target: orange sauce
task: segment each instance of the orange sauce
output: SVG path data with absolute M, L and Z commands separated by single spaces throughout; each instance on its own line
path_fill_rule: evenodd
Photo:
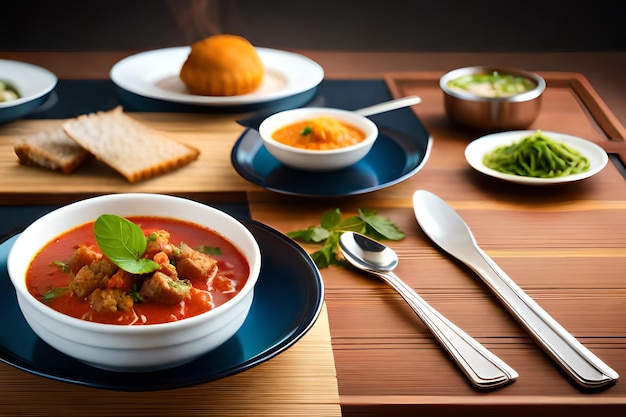
M 277 130 L 272 134 L 272 138 L 277 141 L 290 146 L 303 149 L 316 150 L 325 150 L 336 149 L 351 146 L 357 144 L 365 139 L 365 133 L 357 127 L 339 120 L 335 118 L 326 116 L 297 122 L 285 126 Z

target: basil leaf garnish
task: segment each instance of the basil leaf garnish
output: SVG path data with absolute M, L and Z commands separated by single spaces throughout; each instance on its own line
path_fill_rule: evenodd
M 120 268 L 130 273 L 137 274 L 149 273 L 158 270 L 161 266 L 150 259 L 142 258 L 146 248 L 146 239 L 140 227 L 127 219 L 116 215 L 105 214 L 98 217 L 94 224 L 94 233 L 97 243 L 104 255 Z

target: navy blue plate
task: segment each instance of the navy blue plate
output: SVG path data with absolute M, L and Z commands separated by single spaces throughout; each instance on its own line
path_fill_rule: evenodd
M 27 63 L 15 61 L 0 59 L 0 80 L 7 83 L 16 88 L 20 95 L 18 99 L 4 102 L 0 102 L 0 123 L 8 122 L 25 116 L 33 111 L 47 100 L 56 86 L 58 80 L 55 74 L 41 67 Z
M 309 172 L 292 169 L 283 165 L 270 154 L 264 146 L 258 131 L 249 127 L 235 143 L 231 155 L 231 162 L 236 171 L 245 179 L 269 190 L 290 195 L 328 197 L 355 195 L 374 191 L 396 184 L 409 178 L 419 171 L 427 161 L 431 146 L 431 138 L 425 129 L 415 129 L 412 135 L 399 130 L 379 125 L 379 136 L 370 152 L 358 163 L 345 169 L 329 172 Z
M 324 289 L 319 271 L 307 253 L 288 237 L 265 225 L 252 221 L 241 221 L 254 235 L 260 245 L 262 258 L 261 274 L 255 289 L 255 297 L 248 317 L 238 332 L 222 346 L 187 364 L 167 370 L 145 373 L 122 373 L 102 370 L 86 365 L 55 350 L 36 336 L 24 319 L 17 304 L 15 292 L 7 272 L 7 257 L 17 235 L 0 244 L 0 317 L 4 317 L 0 335 L 0 360 L 15 367 L 31 373 L 56 380 L 81 385 L 121 391 L 149 391 L 179 388 L 218 379 L 247 370 L 283 352 L 306 334 L 318 318 L 323 303 Z

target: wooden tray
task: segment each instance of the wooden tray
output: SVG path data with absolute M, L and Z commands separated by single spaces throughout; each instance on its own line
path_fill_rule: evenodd
M 197 166 L 199 177 L 183 175 L 184 171 L 158 181 L 130 186 L 100 167 L 92 167 L 100 173 L 84 179 L 40 173 L 20 179 L 9 139 L 53 121 L 21 121 L 4 130 L 0 142 L 0 195 L 3 204 L 64 198 L 64 193 L 95 193 L 110 190 L 152 190 L 197 193 L 205 200 L 213 198 L 239 198 L 248 202 L 252 218 L 285 233 L 317 224 L 324 209 L 340 208 L 345 215 L 355 214 L 358 208 L 370 208 L 391 219 L 408 235 L 403 241 L 389 243 L 401 255 L 397 273 L 434 306 L 519 371 L 520 379 L 510 386 L 488 393 L 475 391 L 399 296 L 379 281 L 350 270 L 334 267 L 322 270 L 342 415 L 514 416 L 575 415 L 622 416 L 626 411 L 626 386 L 623 381 L 601 392 L 587 393 L 575 387 L 531 340 L 476 277 L 436 249 L 416 225 L 410 199 L 416 189 L 428 189 L 448 201 L 469 224 L 480 244 L 511 277 L 578 339 L 626 378 L 626 184 L 617 158 L 596 176 L 580 182 L 556 187 L 518 186 L 489 178 L 472 170 L 464 160 L 463 149 L 477 134 L 452 127 L 446 118 L 438 80 L 442 73 L 395 73 L 384 76 L 393 96 L 417 94 L 425 100 L 413 109 L 434 138 L 432 153 L 424 169 L 400 184 L 370 194 L 334 199 L 307 199 L 267 192 L 240 179 L 228 163 L 227 152 L 243 129 L 226 116 L 216 116 L 210 123 L 204 115 L 136 114 L 145 122 L 202 144 L 214 155 Z M 211 391 L 232 392 L 233 387 L 248 394 L 242 408 L 233 407 L 233 414 L 246 408 L 270 415 L 276 403 L 285 407 L 275 411 L 299 416 L 310 410 L 334 412 L 331 396 L 306 395 L 309 376 L 318 374 L 312 361 L 320 347 L 299 344 L 293 348 L 306 349 L 301 357 L 291 350 L 258 368 L 225 381 L 157 395 L 102 393 L 48 381 L 6 366 L 0 366 L 5 412 L 34 402 L 36 412 L 45 413 L 50 406 L 60 411 L 70 397 L 82 411 L 90 409 L 95 394 L 104 401 L 113 401 L 129 410 L 164 414 L 177 408 L 186 412 L 228 409 L 228 403 L 212 408 Z M 567 133 L 591 139 L 623 158 L 625 131 L 583 76 L 569 73 L 542 73 L 548 83 L 542 112 L 533 127 Z M 259 374 L 276 378 L 260 400 L 255 398 Z M 283 369 L 291 378 L 283 381 L 281 367 L 291 357 L 295 362 Z M 332 382 L 326 364 L 320 383 Z M 311 373 L 299 371 L 297 366 L 311 366 Z M 119 407 L 110 406 L 102 412 L 110 414 Z M 32 401 L 37 391 L 40 401 Z
M 626 139 L 626 130 L 583 75 L 575 73 L 551 72 L 538 72 L 546 81 L 547 86 L 543 99 L 542 112 L 530 128 L 557 131 L 582 137 L 597 143 L 609 153 L 619 155 L 622 163 L 626 162 L 626 148 L 623 143 Z M 438 84 L 443 73 L 387 73 L 384 77 L 394 97 L 416 94 L 421 96 L 425 101 L 434 105 L 428 106 L 429 112 L 417 110 L 421 120 L 432 129 L 431 133 L 436 137 L 439 127 L 448 125 L 443 109 L 443 95 Z M 574 122 L 573 115 L 584 117 L 585 121 L 578 120 Z M 460 135 L 462 131 L 454 131 Z M 446 133 L 453 134 L 449 129 Z
M 626 410 L 626 386 L 622 381 L 601 392 L 587 393 L 572 384 L 514 320 L 478 278 L 438 250 L 422 233 L 414 218 L 410 197 L 417 188 L 431 190 L 449 202 L 471 227 L 479 243 L 511 277 L 571 333 L 626 378 L 626 183 L 620 171 L 622 163 L 616 158 L 601 172 L 588 180 L 556 187 L 523 186 L 492 179 L 470 169 L 464 158 L 464 147 L 479 134 L 453 127 L 445 115 L 438 80 L 442 73 L 395 73 L 384 76 L 395 98 L 417 93 L 424 101 L 413 110 L 433 136 L 433 149 L 425 167 L 412 178 L 387 189 L 365 195 L 318 201 L 299 199 L 262 192 L 247 193 L 252 217 L 285 232 L 318 224 L 322 211 L 339 207 L 346 216 L 355 214 L 358 208 L 369 208 L 391 219 L 408 234 L 404 240 L 389 243 L 401 256 L 397 273 L 435 307 L 516 369 L 521 377 L 511 385 L 488 394 L 474 389 L 398 295 L 383 283 L 354 271 L 336 267 L 322 269 L 343 415 L 510 416 L 571 415 L 622 415 Z M 543 73 L 548 85 L 541 114 L 531 128 L 558 131 L 588 138 L 621 155 L 623 161 L 625 131 L 581 74 Z

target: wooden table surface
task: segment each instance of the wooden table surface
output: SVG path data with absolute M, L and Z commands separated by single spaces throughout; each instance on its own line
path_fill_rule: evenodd
M 354 415 L 421 414 L 435 416 L 515 416 L 560 414 L 579 415 L 622 415 L 626 409 L 626 389 L 622 381 L 600 392 L 583 392 L 571 383 L 513 319 L 474 275 L 436 249 L 420 230 L 412 214 L 411 197 L 416 188 L 431 190 L 449 202 L 467 221 L 481 246 L 508 274 L 572 334 L 623 376 L 626 372 L 626 185 L 616 157 L 600 174 L 578 183 L 554 187 L 518 186 L 490 179 L 469 169 L 462 151 L 475 134 L 451 126 L 445 117 L 436 80 L 445 70 L 464 65 L 506 63 L 542 72 L 549 81 L 541 115 L 532 127 L 583 136 L 600 144 L 614 155 L 624 155 L 626 108 L 626 87 L 614 68 L 625 63 L 626 54 L 475 54 L 353 53 L 302 51 L 325 67 L 326 78 L 384 78 L 393 95 L 418 94 L 425 100 L 413 109 L 433 137 L 433 147 L 427 165 L 412 178 L 386 189 L 358 196 L 323 199 L 298 198 L 266 191 L 239 178 L 225 159 L 242 128 L 227 116 L 202 118 L 197 115 L 140 113 L 135 116 L 158 129 L 180 133 L 185 140 L 195 141 L 198 129 L 208 130 L 207 145 L 213 144 L 218 131 L 222 142 L 210 160 L 221 177 L 201 183 L 204 200 L 247 201 L 252 217 L 284 233 L 317 224 L 324 209 L 340 208 L 345 215 L 354 214 L 358 208 L 370 208 L 393 220 L 408 236 L 390 245 L 401 255 L 397 273 L 434 306 L 517 370 L 521 378 L 511 385 L 492 392 L 477 392 L 467 381 L 413 313 L 389 287 L 354 271 L 336 267 L 321 270 L 326 290 L 324 313 L 310 334 L 291 349 L 259 367 L 236 376 L 170 393 L 104 394 L 104 398 L 121 401 L 130 413 L 142 414 L 140 409 L 158 398 L 158 407 L 144 409 L 145 415 L 168 415 L 186 403 L 185 414 L 204 415 L 213 412 L 232 415 L 243 413 L 297 415 Z M 4 365 L 0 367 L 0 413 L 31 404 L 33 414 L 45 415 L 46 400 L 55 406 L 49 414 L 80 415 L 86 411 L 91 390 L 81 393 L 80 407 L 63 409 L 58 396 L 82 391 L 69 384 L 59 384 Z M 58 193 L 68 193 L 68 182 L 51 181 L 42 202 L 38 192 L 15 187 L 15 182 L 37 187 L 42 175 L 7 162 L 8 143 L 19 135 L 56 123 L 49 120 L 21 120 L 0 127 L 0 169 L 10 170 L 13 182 L 0 177 L 2 204 L 13 204 L 16 198 L 31 204 L 57 200 Z M 30 62 L 47 67 L 63 78 L 107 78 L 110 66 L 130 52 L 103 53 L 5 53 L 0 57 Z M 163 186 L 183 187 L 177 179 L 160 179 L 130 187 L 96 167 L 86 173 L 95 193 L 127 190 L 154 191 Z M 198 398 L 214 389 L 222 395 L 230 385 L 249 389 L 249 407 L 218 408 Z M 255 393 L 252 377 L 267 378 L 268 372 L 279 375 L 284 366 L 291 380 Z M 333 372 L 323 369 L 317 373 L 305 364 L 313 358 L 328 361 L 325 352 L 332 352 Z M 306 397 L 309 381 L 316 387 Z M 67 179 L 81 186 L 86 180 Z M 105 411 L 117 409 L 109 403 Z

